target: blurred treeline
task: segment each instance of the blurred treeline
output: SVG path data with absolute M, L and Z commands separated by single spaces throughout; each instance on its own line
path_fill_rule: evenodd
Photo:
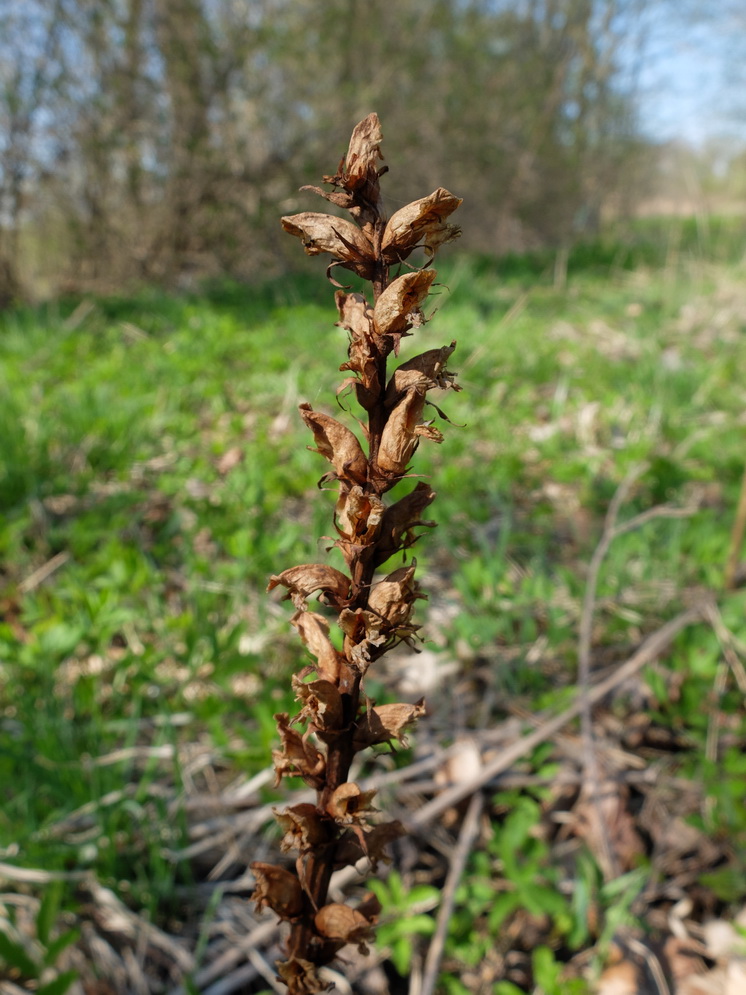
M 651 148 L 639 135 L 635 86 L 636 59 L 642 28 L 643 0 L 285 0 L 0 0 L 0 302 L 40 287 L 46 292 L 91 286 L 105 288 L 136 282 L 168 283 L 218 273 L 246 279 L 279 268 L 285 250 L 278 214 L 327 207 L 297 188 L 336 168 L 354 122 L 373 109 L 381 116 L 388 164 L 395 170 L 393 206 L 443 185 L 466 199 L 459 218 L 468 248 L 492 252 L 565 244 L 596 229 L 603 211 L 626 212 L 640 194 Z

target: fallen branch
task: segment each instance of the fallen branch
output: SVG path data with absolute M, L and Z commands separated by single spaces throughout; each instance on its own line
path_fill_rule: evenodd
M 658 656 L 683 629 L 703 619 L 709 602 L 704 602 L 676 616 L 646 639 L 636 653 L 607 678 L 592 687 L 585 695 L 581 693 L 574 704 L 558 715 L 545 721 L 540 727 L 507 748 L 491 762 L 483 767 L 478 775 L 449 788 L 425 805 L 406 822 L 408 832 L 420 832 L 431 822 L 448 809 L 479 790 L 492 779 L 508 769 L 538 746 L 549 739 L 569 722 L 579 717 L 587 701 L 591 705 L 601 700 L 611 691 L 623 683 Z

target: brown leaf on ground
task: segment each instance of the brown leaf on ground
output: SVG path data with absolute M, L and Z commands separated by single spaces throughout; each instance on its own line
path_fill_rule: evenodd
M 593 798 L 591 786 L 584 786 L 581 796 L 575 808 L 572 826 L 574 834 L 585 841 L 608 880 L 636 866 L 639 857 L 645 854 L 645 846 L 636 828 L 634 819 L 626 807 L 629 795 L 629 788 L 613 778 L 605 778 L 598 785 L 598 792 Z

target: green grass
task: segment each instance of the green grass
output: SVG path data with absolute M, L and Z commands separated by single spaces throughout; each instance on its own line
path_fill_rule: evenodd
M 124 747 L 207 742 L 229 771 L 251 773 L 267 765 L 275 734 L 271 714 L 290 706 L 288 679 L 301 653 L 284 609 L 263 593 L 269 573 L 324 556 L 334 497 L 315 488 L 327 465 L 314 453 L 295 408 L 303 400 L 332 412 L 345 341 L 320 267 L 313 279 L 294 277 L 264 288 L 218 287 L 178 298 L 149 292 L 136 298 L 97 300 L 85 315 L 73 300 L 0 318 L 0 780 L 0 856 L 45 869 L 88 867 L 158 919 L 168 913 L 175 883 L 190 880 L 191 869 L 166 858 L 183 837 L 183 820 L 166 817 L 156 789 L 163 776 L 179 782 L 180 770 L 132 753 L 108 765 L 96 760 Z M 616 542 L 601 575 L 599 617 L 603 642 L 621 654 L 675 609 L 684 588 L 720 585 L 744 457 L 746 338 L 742 264 L 714 221 L 705 233 L 691 227 L 627 244 L 618 239 L 571 253 L 566 285 L 554 287 L 552 256 L 463 260 L 443 266 L 437 316 L 415 339 L 403 343 L 401 357 L 457 339 L 452 363 L 465 390 L 444 399 L 446 442 L 418 451 L 415 470 L 430 475 L 439 496 L 431 511 L 441 527 L 416 548 L 426 590 L 430 580 L 459 605 L 445 647 L 487 663 L 498 686 L 537 703 L 551 703 L 559 679 L 524 663 L 530 647 L 545 636 L 565 684 L 574 680 L 577 609 L 603 514 L 617 486 L 634 464 L 648 463 L 623 518 L 664 501 L 701 500 L 701 509 L 688 520 L 658 520 Z M 699 750 L 706 734 L 698 704 L 710 692 L 719 656 L 710 636 L 682 636 L 672 665 L 687 672 L 687 695 L 672 703 L 660 687 L 661 720 L 686 728 Z M 709 815 L 744 838 L 740 859 L 746 867 L 746 828 L 726 784 Z M 743 592 L 721 600 L 733 632 L 745 639 Z M 75 832 L 59 831 L 62 820 L 91 801 L 97 803 Z M 28 583 L 36 570 L 61 553 L 64 561 L 43 583 Z M 736 696 L 729 692 L 723 706 L 744 725 Z M 510 665 L 499 664 L 501 646 L 522 650 Z M 729 759 L 733 786 L 743 779 L 743 763 Z M 139 855 L 140 878 L 130 881 L 133 854 Z M 703 767 L 693 748 L 690 768 Z

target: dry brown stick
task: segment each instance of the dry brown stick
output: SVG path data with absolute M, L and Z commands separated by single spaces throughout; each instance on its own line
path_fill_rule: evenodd
M 245 936 L 238 940 L 209 964 L 197 970 L 192 980 L 200 992 L 213 991 L 208 986 L 222 978 L 228 977 L 236 966 L 247 960 L 249 950 L 270 945 L 276 938 L 279 931 L 279 923 L 272 918 L 260 923 Z M 176 986 L 169 991 L 169 995 L 185 995 L 184 986 Z M 256 977 L 257 972 L 255 967 L 244 963 L 244 967 L 249 967 L 253 973 L 251 977 Z M 241 975 L 242 980 L 247 980 L 244 975 Z
M 732 590 L 735 586 L 737 569 L 746 530 L 746 467 L 745 465 L 741 486 L 739 499 L 730 542 L 730 547 L 724 575 L 724 586 L 726 590 Z
M 636 464 L 627 474 L 612 498 L 605 518 L 602 534 L 590 561 L 579 627 L 578 660 L 578 680 L 581 690 L 581 733 L 584 757 L 585 790 L 594 808 L 599 825 L 605 876 L 613 878 L 618 874 L 618 861 L 609 835 L 607 822 L 600 800 L 600 779 L 597 752 L 594 747 L 591 707 L 585 692 L 590 685 L 592 654 L 592 632 L 597 600 L 597 588 L 602 565 L 615 539 L 639 528 L 648 522 L 663 517 L 688 517 L 696 509 L 674 507 L 665 505 L 653 507 L 620 524 L 616 523 L 619 513 L 645 466 Z
M 736 647 L 737 641 L 733 633 L 727 628 L 717 605 L 713 602 L 708 608 L 706 617 L 711 625 L 720 645 L 723 655 L 732 672 L 740 691 L 746 694 L 746 669 L 738 654 Z
M 575 703 L 556 716 L 547 720 L 540 727 L 507 748 L 491 762 L 483 767 L 479 774 L 447 789 L 424 806 L 407 821 L 406 827 L 409 832 L 418 832 L 448 809 L 474 793 L 495 777 L 507 770 L 515 763 L 580 715 L 585 704 L 581 693 Z M 611 675 L 591 688 L 587 693 L 587 700 L 592 706 L 650 662 L 667 647 L 679 632 L 703 618 L 707 601 L 679 614 L 647 638 L 636 652 Z
M 70 553 L 66 551 L 62 551 L 54 556 L 19 583 L 18 590 L 21 593 L 28 593 L 34 590 L 39 586 L 50 576 L 70 559 Z
M 436 930 L 427 952 L 419 995 L 432 995 L 435 990 L 450 920 L 455 901 L 455 894 L 466 864 L 467 859 L 479 829 L 479 823 L 483 807 L 483 795 L 479 792 L 475 792 L 472 797 L 459 835 L 458 842 L 453 854 L 438 913 Z

